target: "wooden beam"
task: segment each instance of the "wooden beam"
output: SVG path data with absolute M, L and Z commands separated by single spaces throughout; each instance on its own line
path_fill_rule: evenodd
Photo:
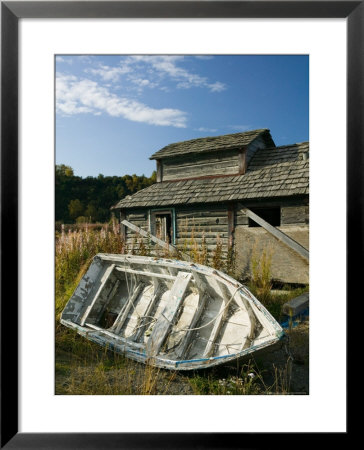
M 146 352 L 149 357 L 153 357 L 158 354 L 163 344 L 177 314 L 180 306 L 184 298 L 185 293 L 192 276 L 191 272 L 184 272 L 180 271 L 170 292 L 169 300 L 163 311 L 159 317 L 147 342 L 146 347 Z
M 103 334 L 112 338 L 120 341 L 129 346 L 133 346 L 137 348 L 142 349 L 144 348 L 144 344 L 140 343 L 127 341 L 125 338 L 122 338 L 115 334 L 105 329 L 90 323 L 85 322 L 85 326 L 90 328 Z M 92 331 L 85 330 L 85 333 L 92 333 Z
M 156 304 L 160 298 L 162 296 L 163 292 L 162 286 L 158 283 L 157 279 L 156 282 L 154 286 L 154 293 L 146 310 L 144 314 L 145 317 L 142 318 L 142 322 L 139 326 L 139 328 L 136 332 L 134 337 L 134 341 L 136 341 L 136 342 L 141 338 L 145 331 L 145 329 L 150 323 L 150 317 Z
M 206 283 L 204 279 L 205 277 L 197 272 L 192 270 L 193 276 L 195 281 L 195 285 L 197 286 L 199 293 L 198 307 L 197 307 L 189 326 L 190 329 L 193 329 L 196 325 L 201 316 L 207 301 L 209 298 L 206 288 Z M 185 353 L 190 342 L 194 334 L 193 331 L 186 331 L 186 333 L 178 347 L 176 351 L 179 358 L 186 358 L 187 356 Z
M 166 249 L 172 248 L 173 250 L 177 251 L 177 250 L 173 245 L 159 239 L 150 233 L 149 233 L 137 226 L 131 223 L 124 219 L 121 223 L 129 228 L 135 232 L 138 233 L 143 236 L 149 238 L 154 242 Z
M 225 307 L 229 304 L 228 303 L 232 301 L 233 297 L 240 295 L 235 288 L 235 294 L 230 292 L 226 284 L 217 279 L 218 284 L 223 298 L 223 302 L 220 308 L 219 315 L 216 319 L 215 323 L 210 335 L 209 340 L 204 352 L 204 357 L 210 357 L 214 350 L 214 346 L 217 342 L 218 337 L 222 326 L 227 315 L 228 310 L 229 309 Z
M 239 160 L 239 175 L 242 175 L 246 173 L 247 164 L 246 155 L 247 149 L 246 151 L 246 148 L 240 151 L 238 156 Z
M 111 329 L 115 332 L 115 334 L 119 333 L 127 317 L 132 306 L 134 306 L 134 302 L 138 297 L 144 289 L 145 285 L 144 283 L 140 283 L 135 289 L 133 293 L 127 302 L 124 308 L 122 308 Z
M 115 264 L 111 264 L 106 270 L 101 280 L 101 283 L 99 288 L 91 303 L 87 308 L 80 322 L 80 325 L 83 326 L 96 302 L 100 296 L 104 288 L 106 283 L 111 275 L 114 268 L 115 268 Z
M 234 229 L 235 219 L 235 205 L 233 204 L 228 206 L 228 234 L 229 246 L 232 247 L 234 242 L 234 235 L 235 227 Z
M 123 272 L 139 275 L 143 275 L 149 277 L 158 278 L 162 278 L 175 281 L 176 277 L 176 276 L 171 275 L 167 274 L 151 272 L 144 271 L 131 269 L 120 266 L 121 267 L 116 267 L 116 270 Z
M 126 242 L 126 230 L 124 225 L 122 225 L 122 221 L 125 220 L 126 216 L 126 215 L 124 211 L 120 210 L 120 219 L 119 217 L 120 223 L 120 234 L 122 239 Z
M 101 308 L 96 320 L 95 323 L 98 323 L 101 319 L 104 312 L 110 301 L 114 296 L 120 284 L 120 280 L 116 280 L 113 287 L 108 295 L 106 300 L 104 304 Z
M 160 160 L 156 160 L 157 182 L 162 182 L 163 180 L 163 166 L 161 161 Z
M 149 233 L 137 226 L 131 223 L 124 219 L 121 223 L 135 232 L 138 233 L 143 236 L 149 238 L 154 242 L 164 248 L 168 250 L 172 249 L 177 253 L 178 253 L 178 249 L 174 246 L 173 245 L 159 239 L 150 233 Z M 179 252 L 187 261 L 191 261 L 190 260 L 189 256 L 181 252 Z
M 309 261 L 309 251 L 300 244 L 284 233 L 282 231 L 271 225 L 255 213 L 249 209 L 244 207 L 240 209 L 251 219 L 260 225 L 276 238 L 294 251 L 306 260 Z
M 213 353 L 215 344 L 221 328 L 225 317 L 226 315 L 226 311 L 225 309 L 227 301 L 223 300 L 220 307 L 218 315 L 215 320 L 215 322 L 213 326 L 213 328 L 209 337 L 207 345 L 204 352 L 203 357 L 208 357 Z

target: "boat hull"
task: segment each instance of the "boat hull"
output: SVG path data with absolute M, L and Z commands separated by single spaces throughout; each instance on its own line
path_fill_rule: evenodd
M 89 269 L 80 282 L 61 315 L 61 323 L 75 330 L 87 339 L 136 361 L 166 369 L 184 371 L 202 369 L 242 359 L 271 346 L 278 342 L 284 334 L 282 328 L 246 287 L 224 273 L 202 265 L 177 260 L 125 255 L 97 254 Z

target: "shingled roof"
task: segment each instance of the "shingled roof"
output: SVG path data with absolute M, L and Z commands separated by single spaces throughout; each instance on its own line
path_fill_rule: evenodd
M 113 209 L 124 208 L 157 207 L 171 206 L 183 204 L 211 203 L 264 198 L 273 198 L 309 194 L 309 162 L 308 158 L 309 142 L 288 146 L 260 149 L 256 151 L 244 175 L 185 180 L 181 181 L 170 181 L 157 183 L 121 200 Z
M 199 153 L 223 150 L 229 150 L 237 148 L 244 148 L 258 137 L 262 137 L 267 147 L 275 146 L 274 142 L 270 134 L 270 129 L 259 129 L 250 131 L 219 136 L 201 138 L 180 142 L 170 144 L 153 154 L 149 159 L 161 159 L 173 157 L 189 153 Z

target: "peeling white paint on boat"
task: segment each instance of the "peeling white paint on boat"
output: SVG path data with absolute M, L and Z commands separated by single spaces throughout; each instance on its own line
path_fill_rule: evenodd
M 140 362 L 149 363 L 158 367 L 177 370 L 191 370 L 205 368 L 238 359 L 278 342 L 283 337 L 283 329 L 271 315 L 246 287 L 224 273 L 206 266 L 178 260 L 128 255 L 98 254 L 94 258 L 90 267 L 80 282 L 61 315 L 61 323 L 73 329 L 90 340 Z

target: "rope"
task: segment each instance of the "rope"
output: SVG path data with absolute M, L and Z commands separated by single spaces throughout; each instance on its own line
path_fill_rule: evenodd
M 237 292 L 241 289 L 240 285 L 234 292 L 229 300 L 226 304 L 224 308 L 210 321 L 207 323 L 199 327 L 193 328 L 178 329 L 172 332 L 171 334 L 177 333 L 183 331 L 196 331 L 206 327 L 215 321 L 220 315 L 224 313 L 224 312 L 227 308 L 235 296 Z
M 125 261 L 126 263 L 126 257 L 124 260 L 125 277 L 126 281 L 127 289 L 129 298 L 130 296 L 130 292 L 128 280 L 128 274 L 127 276 L 126 266 Z
M 216 343 L 216 342 L 209 339 L 203 338 L 204 337 L 200 337 L 198 338 L 204 341 L 209 342 L 210 342 L 214 345 L 219 347 L 220 346 L 225 346 L 227 348 L 231 346 L 237 346 L 241 345 L 241 341 L 240 343 L 227 343 L 229 344 L 221 343 Z
M 146 328 L 151 324 L 157 320 L 157 319 L 153 317 L 152 320 L 146 323 L 143 323 L 138 326 L 135 328 L 134 328 L 133 332 L 134 332 L 143 327 L 147 327 Z M 150 316 L 140 316 L 142 320 L 143 319 L 147 317 L 152 317 Z
M 130 290 L 128 280 L 128 272 L 126 270 L 127 267 L 126 267 L 125 263 L 127 259 L 126 257 L 124 260 L 125 277 L 127 286 L 128 295 L 129 299 L 131 297 L 130 292 Z M 136 308 L 133 301 L 131 301 L 131 303 L 133 307 L 138 319 L 140 319 L 141 316 L 136 312 Z M 128 259 L 129 265 L 130 268 L 130 263 Z M 133 284 L 131 281 L 131 285 Z

